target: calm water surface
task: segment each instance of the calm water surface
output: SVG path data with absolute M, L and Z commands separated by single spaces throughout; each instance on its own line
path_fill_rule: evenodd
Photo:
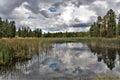
M 92 80 L 97 77 L 101 77 L 108 76 L 115 78 L 116 80 L 120 80 L 120 51 L 119 49 L 107 48 L 92 47 L 89 45 L 84 44 L 80 43 L 56 43 L 54 44 L 50 44 L 52 45 L 48 48 L 38 49 L 37 53 L 34 54 L 31 60 L 19 62 L 19 61 L 12 65 L 2 66 L 0 68 L 0 80 L 81 80 L 79 79 L 86 80 Z

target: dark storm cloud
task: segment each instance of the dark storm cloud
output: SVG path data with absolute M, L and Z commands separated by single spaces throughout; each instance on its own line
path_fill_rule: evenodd
M 55 13 L 53 14 L 54 13 L 48 10 L 42 10 L 41 9 L 40 14 L 46 18 L 50 18 L 61 15 L 61 13 L 57 13 L 53 12 Z
M 60 2 L 60 1 L 57 2 L 52 4 L 52 6 L 56 6 L 54 7 L 59 8 L 62 6 L 65 6 L 63 7 L 67 6 L 68 2 L 70 2 L 76 6 L 76 7 L 80 7 L 80 5 L 86 5 L 90 4 L 95 1 L 97 0 L 64 0 Z
M 80 23 L 78 24 L 74 24 L 70 26 L 77 28 L 82 27 L 88 27 L 93 23 Z
M 73 1 L 72 4 L 73 4 L 77 7 L 81 7 L 79 6 L 83 4 L 79 1 Z
M 67 6 L 67 4 L 63 2 L 57 2 L 51 5 L 55 7 L 57 8 L 60 8 L 62 6 Z
M 95 1 L 98 1 L 96 0 L 76 0 L 79 1 L 84 5 L 88 5 Z
M 49 18 L 52 16 L 47 12 L 49 11 L 43 10 L 39 12 L 44 16 L 44 17 Z
M 37 14 L 41 11 L 39 11 L 39 7 L 37 6 L 32 6 L 35 4 L 31 4 L 29 5 L 25 5 L 25 7 L 33 12 L 33 13 Z
M 17 7 L 19 7 L 22 3 L 26 2 L 30 5 L 26 5 L 26 8 L 30 9 L 32 12 L 37 13 L 39 12 L 39 7 L 38 7 L 40 2 L 43 2 L 44 5 L 44 1 L 42 0 L 11 0 L 13 1 L 9 0 L 0 0 L 1 4 L 0 5 L 0 13 L 4 14 L 8 14 L 12 11 Z

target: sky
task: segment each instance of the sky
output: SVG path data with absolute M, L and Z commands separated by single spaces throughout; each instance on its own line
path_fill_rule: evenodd
M 32 29 L 40 28 L 41 29 L 45 32 L 65 32 L 65 31 L 69 32 L 73 32 L 88 31 L 90 27 L 91 24 L 96 20 L 97 16 L 102 16 L 106 14 L 106 13 L 109 9 L 113 9 L 117 15 L 120 13 L 120 0 L 0 0 L 0 17 L 2 17 L 4 19 L 14 20 L 16 23 L 17 28 L 23 26 L 28 26 Z

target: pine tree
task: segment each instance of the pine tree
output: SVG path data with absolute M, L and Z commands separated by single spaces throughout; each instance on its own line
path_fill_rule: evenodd
M 16 29 L 15 22 L 13 21 L 9 22 L 11 23 L 11 27 L 12 33 L 11 31 L 12 35 L 10 36 L 11 38 L 16 36 Z
M 97 34 L 97 37 L 100 37 L 101 36 L 101 32 L 100 31 L 102 23 L 102 19 L 101 16 L 98 16 L 97 21 L 97 32 L 96 30 Z
M 106 26 L 107 21 L 106 23 L 106 15 L 105 15 L 102 20 L 102 24 L 100 29 L 101 37 L 106 37 L 107 33 Z
M 111 8 L 107 13 L 107 35 L 108 37 L 112 37 L 116 35 L 116 22 L 115 17 L 116 19 L 115 13 Z
M 18 32 L 18 36 L 21 37 L 21 28 L 19 26 Z

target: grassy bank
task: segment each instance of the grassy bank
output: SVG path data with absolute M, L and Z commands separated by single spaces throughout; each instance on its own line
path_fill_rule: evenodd
M 25 38 L 19 37 L 15 37 L 17 38 L 1 38 L 0 40 L 42 40 L 49 41 L 47 40 L 52 41 L 75 41 L 88 40 L 102 40 L 113 41 L 117 41 L 115 40 L 120 41 L 120 37 L 116 38 L 118 37 L 111 38 L 107 38 L 95 37 L 65 37 L 59 38 L 55 37 L 51 38 L 47 37 L 49 38 L 31 38 L 27 37 Z
M 96 38 L 92 37 L 94 38 L 88 37 L 70 37 L 68 38 L 12 38 L 14 39 L 4 38 L 0 39 L 0 44 L 7 44 L 5 45 L 12 44 L 16 44 L 17 43 L 22 45 L 23 44 L 31 45 L 32 42 L 32 44 L 37 43 L 57 43 L 72 42 L 82 42 L 88 44 L 90 44 L 94 46 L 98 45 L 102 47 L 112 47 L 119 48 L 120 47 L 119 43 L 120 45 L 120 38 Z
M 100 47 L 105 48 L 103 47 L 108 48 L 106 47 L 111 48 L 120 48 L 120 38 L 88 38 L 80 40 L 82 41 L 88 45 L 90 45 L 94 47 Z

